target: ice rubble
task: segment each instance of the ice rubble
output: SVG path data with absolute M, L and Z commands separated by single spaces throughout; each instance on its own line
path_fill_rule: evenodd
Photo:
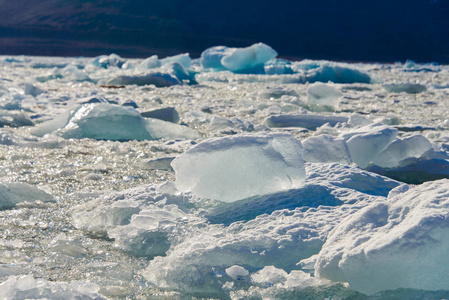
M 130 107 L 102 103 L 100 104 L 85 104 L 68 110 L 64 113 L 54 119 L 44 123 L 32 130 L 32 134 L 39 136 L 54 132 L 59 135 L 65 138 L 77 138 L 75 139 L 88 138 L 106 140 L 148 140 L 164 138 L 179 138 L 194 139 L 199 136 L 195 131 L 187 127 L 156 119 L 148 118 L 143 118 L 138 111 Z
M 232 202 L 253 196 L 265 194 L 299 187 L 303 184 L 305 176 L 302 155 L 302 147 L 300 141 L 287 134 L 261 134 L 243 135 L 213 139 L 202 142 L 175 159 L 172 163 L 176 178 L 176 187 L 181 191 L 190 191 L 200 197 L 218 200 L 226 202 Z
M 0 183 L 0 209 L 5 209 L 12 208 L 19 203 L 24 202 L 33 202 L 37 201 L 46 202 L 54 202 L 55 200 L 51 195 L 47 193 L 42 190 L 28 184 L 24 183 Z
M 427 290 L 449 290 L 449 282 L 446 277 L 448 261 L 447 250 L 449 246 L 448 224 L 449 212 L 449 180 L 440 180 L 413 187 L 403 185 L 391 191 L 387 201 L 370 205 L 356 213 L 335 228 L 330 234 L 318 257 L 315 268 L 318 277 L 338 281 L 348 282 L 352 288 L 369 295 L 381 291 L 408 288 Z
M 36 279 L 30 275 L 23 276 L 10 276 L 7 280 L 0 284 L 0 294 L 2 299 L 7 300 L 43 299 L 55 300 L 60 299 L 90 299 L 94 300 L 107 299 L 98 293 L 101 288 L 97 285 L 98 284 L 74 281 L 70 283 L 54 282 L 41 279 Z

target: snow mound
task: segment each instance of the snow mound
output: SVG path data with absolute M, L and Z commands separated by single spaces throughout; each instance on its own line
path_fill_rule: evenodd
M 232 202 L 256 195 L 266 194 L 299 187 L 303 184 L 305 176 L 302 155 L 302 147 L 300 141 L 287 134 L 254 134 L 212 139 L 202 142 L 175 159 L 172 164 L 176 177 L 176 187 L 181 191 L 192 191 L 196 196 L 227 202 Z
M 73 138 L 77 139 L 88 138 L 102 140 L 114 140 L 118 141 L 131 140 L 148 140 L 164 138 L 180 138 L 193 139 L 198 137 L 198 134 L 193 130 L 187 127 L 156 119 L 142 117 L 137 110 L 128 106 L 122 106 L 103 103 L 99 104 L 86 104 L 67 111 L 54 119 L 44 123 L 30 132 L 37 136 L 43 136 L 48 133 L 55 132 L 59 135 L 65 138 Z
M 334 229 L 329 236 L 318 257 L 315 267 L 316 274 L 321 278 L 325 278 L 335 281 L 348 282 L 351 288 L 369 295 L 382 291 L 403 288 L 408 288 L 424 290 L 449 290 L 449 282 L 446 275 L 449 262 L 447 251 L 449 244 L 449 222 L 449 180 L 440 180 L 413 187 L 403 185 L 391 191 L 387 201 L 373 204 L 356 213 Z
M 55 300 L 60 299 L 94 299 L 96 300 L 107 299 L 99 294 L 98 293 L 101 287 L 96 284 L 76 281 L 70 283 L 49 281 L 42 279 L 36 279 L 30 275 L 24 276 L 10 276 L 7 280 L 0 284 L 0 294 L 2 299 L 7 300 L 43 299 Z
M 6 209 L 14 207 L 17 204 L 23 202 L 34 202 L 38 200 L 44 202 L 55 202 L 54 198 L 49 194 L 40 189 L 24 183 L 0 183 L 0 209 Z

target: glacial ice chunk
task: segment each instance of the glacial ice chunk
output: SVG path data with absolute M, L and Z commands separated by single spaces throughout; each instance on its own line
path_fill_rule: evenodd
M 391 84 L 388 84 L 383 86 L 386 91 L 392 93 L 401 93 L 403 92 L 411 94 L 415 94 L 424 92 L 427 90 L 426 86 L 421 84 L 415 83 L 395 83 Z
M 228 202 L 232 202 L 253 196 L 265 194 L 295 188 L 302 186 L 305 176 L 301 142 L 290 135 L 284 134 L 257 134 L 253 135 L 239 135 L 231 137 L 219 138 L 207 140 L 197 145 L 175 159 L 172 164 L 176 177 L 176 187 L 181 191 L 191 191 L 199 197 L 206 198 Z
M 147 58 L 140 62 L 137 66 L 138 69 L 146 70 L 160 67 L 161 66 L 161 62 L 159 60 L 157 55 L 153 55 L 153 56 Z
M 310 105 L 321 106 L 325 106 L 330 107 L 334 109 L 338 108 L 339 104 L 340 104 L 340 100 L 343 95 L 339 90 L 333 87 L 322 83 L 318 82 L 310 85 L 307 89 L 307 103 Z
M 373 162 L 376 165 L 385 168 L 394 168 L 400 166 L 401 162 L 402 161 L 408 158 L 418 158 L 422 155 L 428 150 L 432 149 L 432 145 L 424 136 L 420 135 L 415 135 L 410 137 L 393 141 L 386 149 L 376 156 Z
M 267 45 L 262 43 L 257 43 L 249 47 L 243 48 L 239 48 L 235 49 L 232 53 L 227 55 L 222 58 L 221 63 L 225 68 L 234 72 L 242 72 L 253 69 L 259 66 L 263 66 L 264 63 L 269 61 L 277 56 L 277 52 Z
M 318 64 L 313 68 L 307 71 L 306 76 L 306 80 L 311 83 L 316 82 L 320 82 L 347 83 L 370 83 L 371 79 L 370 75 L 364 72 L 357 69 L 336 64 L 332 63 L 325 63 L 323 64 Z
M 342 136 L 346 141 L 352 161 L 362 168 L 366 168 L 373 159 L 390 144 L 397 134 L 398 129 L 385 126 L 378 123 L 374 123 L 357 129 L 343 135 Z
M 178 63 L 184 67 L 184 68 L 189 69 L 191 66 L 192 65 L 192 61 L 189 55 L 189 53 L 182 53 L 184 54 L 180 54 L 172 56 L 167 57 L 160 60 L 161 64 L 163 65 L 173 63 Z
M 98 57 L 95 58 L 92 62 L 93 65 L 104 68 L 113 67 L 118 67 L 120 68 L 125 62 L 121 57 L 116 54 L 113 53 L 108 56 L 106 55 L 102 55 Z
M 36 279 L 30 275 L 26 275 L 24 276 L 10 276 L 7 280 L 0 284 L 0 293 L 2 299 L 9 300 L 41 299 L 57 300 L 58 299 L 77 299 L 96 300 L 107 299 L 99 294 L 100 288 L 97 284 L 85 282 L 73 281 L 70 283 L 49 281 L 42 279 Z
M 166 87 L 178 84 L 182 84 L 180 80 L 171 74 L 158 72 L 153 72 L 155 73 L 151 73 L 143 75 L 120 75 L 113 78 L 109 80 L 104 84 L 109 85 L 136 85 L 140 86 L 147 85 L 154 85 L 157 87 Z
M 315 268 L 315 272 L 318 277 L 343 282 L 348 282 L 351 288 L 366 294 L 371 295 L 382 291 L 403 288 L 434 291 L 439 290 L 449 290 L 449 283 L 447 276 L 449 237 L 448 225 L 449 211 L 449 180 L 443 179 L 408 188 L 398 187 L 398 191 L 393 190 L 386 201 L 374 203 L 356 213 L 344 221 L 332 231 L 319 254 Z
M 230 54 L 234 51 L 234 48 L 229 48 L 225 46 L 217 46 L 206 49 L 202 53 L 200 59 L 200 63 L 204 69 L 213 69 L 217 71 L 222 70 L 226 69 L 225 68 L 222 64 L 221 60 L 226 56 Z
M 118 141 L 129 140 L 148 140 L 164 138 L 180 138 L 193 139 L 199 137 L 196 132 L 188 127 L 156 119 L 146 118 L 142 117 L 137 110 L 131 107 L 114 105 L 103 103 L 99 104 L 86 104 L 67 111 L 60 116 L 41 125 L 37 129 L 31 132 L 39 137 L 55 131 L 64 138 L 77 138 L 75 139 L 89 138 L 103 140 L 114 140 Z
M 335 116 L 331 116 L 310 114 L 286 114 L 284 115 L 272 115 L 265 119 L 264 124 L 270 128 L 285 127 L 300 127 L 305 128 L 310 130 L 314 130 L 319 127 L 323 126 L 324 124 L 329 123 L 330 126 L 334 126 L 338 123 L 348 122 L 348 117 Z
M 345 142 L 343 139 L 334 137 L 329 135 L 324 134 L 317 136 L 308 138 L 303 141 L 304 153 L 304 160 L 308 162 L 318 163 L 326 163 L 335 162 L 345 164 L 350 164 L 351 162 L 350 156 Z
M 34 202 L 38 200 L 44 202 L 55 202 L 54 197 L 40 189 L 32 186 L 25 183 L 0 183 L 0 209 L 6 209 L 14 207 L 17 204 L 23 202 Z

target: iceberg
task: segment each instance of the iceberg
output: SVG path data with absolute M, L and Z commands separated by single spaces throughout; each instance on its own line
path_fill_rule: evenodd
M 103 68 L 114 67 L 122 67 L 122 66 L 125 62 L 121 57 L 116 54 L 113 53 L 108 56 L 106 55 L 102 55 L 98 57 L 97 57 L 92 61 L 92 65 Z
M 190 191 L 199 197 L 212 199 L 227 202 L 232 202 L 253 196 L 265 194 L 300 187 L 304 182 L 305 176 L 301 142 L 288 134 L 254 134 L 212 139 L 202 142 L 175 159 L 172 163 L 176 178 L 176 186 L 181 192 Z
M 189 55 L 189 53 L 182 53 L 184 54 L 180 54 L 172 56 L 171 56 L 161 59 L 160 58 L 160 63 L 163 65 L 174 63 L 176 63 L 180 64 L 183 68 L 188 69 L 191 67 L 192 63 L 192 61 Z
M 261 66 L 263 71 L 263 65 L 277 56 L 277 52 L 267 45 L 262 43 L 258 43 L 246 48 L 241 48 L 235 49 L 229 54 L 223 57 L 221 61 L 222 64 L 225 68 L 234 72 L 251 72 Z
M 138 69 L 146 70 L 160 67 L 162 65 L 160 61 L 159 60 L 157 55 L 153 55 L 153 56 L 147 58 L 140 62 L 137 66 Z
M 223 46 L 218 46 L 207 49 L 201 54 L 200 62 L 203 68 L 208 68 L 216 70 L 229 70 L 238 73 L 265 73 L 264 68 L 264 64 L 277 56 L 277 52 L 267 45 L 262 43 L 258 43 L 245 48 L 230 48 Z
M 441 290 L 449 290 L 449 282 L 447 278 L 447 266 L 449 262 L 447 251 L 449 244 L 448 220 L 449 216 L 449 180 L 444 179 L 413 187 L 406 185 L 402 185 L 391 191 L 388 200 L 372 204 L 345 220 L 332 231 L 319 254 L 315 267 L 317 277 L 343 282 L 348 282 L 351 288 L 366 294 L 371 295 L 383 291 L 407 288 L 434 291 Z

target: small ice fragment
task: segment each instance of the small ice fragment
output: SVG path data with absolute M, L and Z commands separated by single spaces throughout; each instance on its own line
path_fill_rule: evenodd
M 343 139 L 334 137 L 329 135 L 324 134 L 317 136 L 308 138 L 303 141 L 304 153 L 304 160 L 308 162 L 319 163 L 326 163 L 335 162 L 345 164 L 350 164 L 351 162 L 350 156 L 345 142 Z
M 142 117 L 159 119 L 165 121 L 174 123 L 178 123 L 179 121 L 179 115 L 177 111 L 174 107 L 163 107 L 163 108 L 142 112 L 140 113 Z
M 309 85 L 307 92 L 307 103 L 311 105 L 326 106 L 330 107 L 334 109 L 338 108 L 339 104 L 340 104 L 340 100 L 343 95 L 339 90 L 333 87 L 322 83 L 319 82 Z
M 226 274 L 232 278 L 234 280 L 238 280 L 249 275 L 249 271 L 242 267 L 237 265 L 235 265 L 230 267 L 225 270 Z
M 329 123 L 330 126 L 334 126 L 338 123 L 348 122 L 348 118 L 339 116 L 330 116 L 310 114 L 286 114 L 284 115 L 276 115 L 270 116 L 264 120 L 264 124 L 270 128 L 285 127 L 300 127 L 305 128 L 310 130 L 314 130 L 319 127 L 323 126 L 324 124 Z
M 273 266 L 266 266 L 261 270 L 256 273 L 251 275 L 252 282 L 266 286 L 271 286 L 277 283 L 283 283 L 287 280 L 288 273 L 282 269 L 279 269 Z
M 55 202 L 54 198 L 49 194 L 33 186 L 29 185 L 25 183 L 0 183 L 0 209 L 6 209 L 14 207 L 17 204 L 23 202 L 34 202 L 38 200 L 45 202 Z

